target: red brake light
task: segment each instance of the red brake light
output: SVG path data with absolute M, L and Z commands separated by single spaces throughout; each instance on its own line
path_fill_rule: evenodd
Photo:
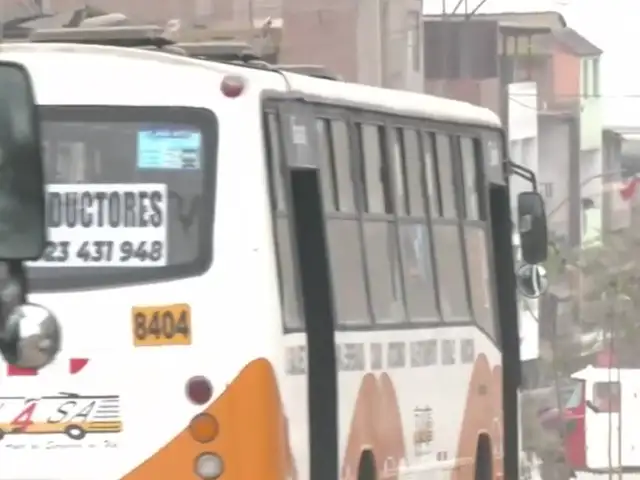
M 236 98 L 240 96 L 244 90 L 245 86 L 245 82 L 243 78 L 238 76 L 227 76 L 223 78 L 220 87 L 220 89 L 224 96 L 231 98 Z
M 186 394 L 188 399 L 193 403 L 197 405 L 203 405 L 210 401 L 213 395 L 213 388 L 209 380 L 203 376 L 198 376 L 188 379 L 186 387 Z

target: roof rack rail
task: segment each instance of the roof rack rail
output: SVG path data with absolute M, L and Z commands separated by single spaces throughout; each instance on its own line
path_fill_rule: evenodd
M 230 62 L 235 61 L 247 62 L 260 60 L 260 56 L 254 52 L 250 44 L 241 41 L 229 40 L 213 40 L 204 42 L 184 42 L 176 43 L 175 47 L 179 48 L 185 51 L 188 56 L 205 60 L 220 61 L 226 61 Z
M 120 26 L 99 28 L 95 27 L 85 28 L 65 28 L 34 30 L 29 37 L 30 42 L 45 43 L 74 43 L 131 47 L 154 47 L 158 48 L 175 44 L 175 42 L 166 36 L 165 28 L 154 25 L 141 25 L 137 26 Z
M 340 76 L 332 72 L 322 65 L 302 64 L 281 64 L 277 65 L 273 65 L 273 68 L 283 71 L 319 78 L 330 80 L 339 81 L 343 80 Z

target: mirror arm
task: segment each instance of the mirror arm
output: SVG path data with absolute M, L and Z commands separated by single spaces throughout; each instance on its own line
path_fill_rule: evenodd
M 527 168 L 512 161 L 508 161 L 507 164 L 509 171 L 507 172 L 511 175 L 515 175 L 530 183 L 532 186 L 533 191 L 538 192 L 536 176 L 533 170 Z
M 17 350 L 18 346 L 16 342 L 11 340 L 11 337 L 8 319 L 13 309 L 19 305 L 25 304 L 27 300 L 27 282 L 24 267 L 21 261 L 12 260 L 3 262 L 6 268 L 7 286 L 18 288 L 12 292 L 0 291 L 0 352 L 7 362 L 14 361 L 17 357 Z M 10 293 L 16 296 L 9 296 Z

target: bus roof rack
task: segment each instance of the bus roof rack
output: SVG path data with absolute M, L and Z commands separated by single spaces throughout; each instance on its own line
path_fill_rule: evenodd
M 30 42 L 45 43 L 74 43 L 131 47 L 154 47 L 159 48 L 176 43 L 166 36 L 165 29 L 156 25 L 140 25 L 136 26 L 116 26 L 100 28 L 96 27 L 82 28 L 65 28 L 34 30 L 29 37 Z
M 282 64 L 278 65 L 273 65 L 273 68 L 283 71 L 319 78 L 337 81 L 341 81 L 341 77 L 338 75 L 332 72 L 322 65 L 302 64 Z
M 239 61 L 246 62 L 260 60 L 260 56 L 254 52 L 251 46 L 246 42 L 231 40 L 214 40 L 203 42 L 181 42 L 174 45 L 185 51 L 188 56 L 205 60 L 220 61 Z

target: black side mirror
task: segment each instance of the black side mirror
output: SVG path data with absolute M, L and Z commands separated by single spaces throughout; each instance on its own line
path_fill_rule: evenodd
M 10 62 L 0 62 L 0 260 L 11 261 L 37 260 L 44 250 L 46 236 L 44 182 L 39 120 L 33 91 L 29 74 L 22 65 Z
M 36 102 L 29 73 L 23 66 L 17 63 L 0 61 L 0 350 L 6 362 L 24 368 L 39 369 L 51 363 L 60 349 L 61 336 L 59 321 L 46 307 L 28 303 L 27 297 L 28 291 L 24 261 L 37 259 L 42 255 L 46 240 L 45 201 L 43 163 L 41 148 L 40 124 Z
M 528 264 L 536 264 L 544 262 L 547 258 L 548 241 L 547 222 L 543 197 L 537 192 L 531 191 L 523 192 L 518 195 L 518 226 L 522 259 Z

